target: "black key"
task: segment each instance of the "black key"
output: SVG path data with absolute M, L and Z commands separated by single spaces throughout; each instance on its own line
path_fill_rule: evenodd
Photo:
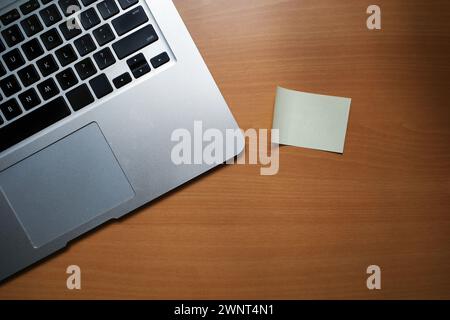
M 30 65 L 18 71 L 18 75 L 21 80 L 23 85 L 26 87 L 28 87 L 40 80 L 40 77 L 36 69 L 33 65 Z
M 116 61 L 110 49 L 106 48 L 94 54 L 94 58 L 100 70 L 106 69 L 108 67 L 114 64 Z
M 94 75 L 97 71 L 95 66 L 90 58 L 86 58 L 75 65 L 75 68 L 81 80 L 84 80 Z
M 38 40 L 35 38 L 26 43 L 22 45 L 22 49 L 24 52 L 28 60 L 31 61 L 44 54 L 43 48 L 42 47 Z
M 19 19 L 20 18 L 20 14 L 17 9 L 14 9 L 2 15 L 1 14 L 0 19 L 4 26 L 6 26 Z
M 149 45 L 154 42 L 158 40 L 158 37 L 152 25 L 148 25 L 143 28 L 124 38 L 120 40 L 113 44 L 113 48 L 117 55 L 119 59 L 122 59 Z
M 98 76 L 89 81 L 90 84 L 97 98 L 100 99 L 105 96 L 109 94 L 113 91 L 113 89 L 108 79 L 105 74 L 102 74 Z
M 21 87 L 17 79 L 14 75 L 10 75 L 4 79 L 0 80 L 0 87 L 7 98 L 15 94 L 21 90 Z
M 3 36 L 5 41 L 9 47 L 12 47 L 16 45 L 24 40 L 24 37 L 22 33 L 17 25 L 14 25 L 1 32 Z
M 80 56 L 84 56 L 92 52 L 96 49 L 96 46 L 92 38 L 89 34 L 87 34 L 83 36 L 74 41 L 74 44 Z
M 0 152 L 1 152 L 28 138 L 71 114 L 70 110 L 62 97 L 58 98 L 27 114 L 8 125 L 0 128 Z
M 63 90 L 66 90 L 72 87 L 78 83 L 78 79 L 77 79 L 75 74 L 71 68 L 67 68 L 69 69 L 64 70 L 56 75 L 56 79 L 57 79 L 60 85 Z
M 87 6 L 99 0 L 81 0 L 84 5 Z
M 55 82 L 52 78 L 51 78 L 37 85 L 37 87 L 42 96 L 44 100 L 48 100 L 53 97 L 57 95 L 60 92 Z
M 56 5 L 54 4 L 53 4 L 45 8 L 40 11 L 41 18 L 43 19 L 44 23 L 47 27 L 49 27 L 62 20 L 62 17 Z
M 127 60 L 127 63 L 133 74 L 136 79 L 139 78 L 147 73 L 151 71 L 150 67 L 147 62 L 145 56 L 141 53 Z
M 150 72 L 151 70 L 151 69 L 148 63 L 146 63 L 133 70 L 132 71 L 133 74 L 136 79 L 137 79 Z
M 18 96 L 25 110 L 30 110 L 35 107 L 41 103 L 41 101 L 35 90 L 35 89 L 32 88 L 22 93 Z
M 3 55 L 3 58 L 7 66 L 10 71 L 13 71 L 17 69 L 25 64 L 25 61 L 22 55 L 18 49 L 12 49 L 14 50 L 10 51 Z
M 36 10 L 40 7 L 39 2 L 36 0 L 30 0 L 20 6 L 20 9 L 23 15 L 26 15 Z
M 111 28 L 108 24 L 106 24 L 102 26 L 93 31 L 93 34 L 99 45 L 102 46 L 114 40 L 115 36 Z
M 157 56 L 151 59 L 150 61 L 152 65 L 155 69 L 169 62 L 170 61 L 170 57 L 169 56 L 165 51 Z
M 43 27 L 37 16 L 38 15 L 33 15 L 21 21 L 21 23 L 22 27 L 28 37 L 31 37 L 36 34 L 43 30 Z
M 52 1 L 54 0 L 41 0 L 42 4 L 45 5 L 51 2 Z
M 68 41 L 74 38 L 82 33 L 81 27 L 79 25 L 75 18 L 72 18 L 67 21 L 60 24 L 59 27 L 65 39 Z
M 49 51 L 59 46 L 63 43 L 61 37 L 58 32 L 56 28 L 54 28 L 46 32 L 41 35 L 41 39 L 44 44 L 44 45 L 48 51 Z
M 117 89 L 121 88 L 132 81 L 131 75 L 127 72 L 112 80 L 115 86 Z
M 137 3 L 138 3 L 138 0 L 119 0 L 120 5 L 124 10 L 127 9 Z
M 80 21 L 85 30 L 88 30 L 92 28 L 100 23 L 100 19 L 97 14 L 94 8 L 90 8 L 80 14 Z
M 56 61 L 52 55 L 48 55 L 43 58 L 37 61 L 37 64 L 43 76 L 46 77 L 55 72 L 59 69 L 58 65 Z
M 1 61 L 0 62 L 0 77 L 3 77 L 6 73 L 6 71 Z
M 81 109 L 94 102 L 95 100 L 88 87 L 86 84 L 83 84 L 65 94 L 68 100 L 74 111 L 77 111 Z
M 103 1 L 97 5 L 97 8 L 104 20 L 106 20 L 114 16 L 119 13 L 119 9 L 114 0 L 107 0 Z
M 140 6 L 134 9 L 133 9 L 117 18 L 112 21 L 112 23 L 116 31 L 119 36 L 124 34 L 132 30 L 145 23 L 149 20 L 142 6 Z
M 7 120 L 9 121 L 20 115 L 22 111 L 19 105 L 16 100 L 17 99 L 11 99 L 0 105 L 0 109 Z
M 145 63 L 146 63 L 146 59 L 144 55 L 141 53 L 139 53 L 139 54 L 127 60 L 127 64 L 131 70 L 133 70 L 139 67 Z
M 5 51 L 5 47 L 2 41 L 1 40 L 0 38 L 0 53 L 4 51 Z
M 69 44 L 65 46 L 57 50 L 56 50 L 55 54 L 63 67 L 73 62 L 77 59 L 77 56 L 73 48 L 73 47 Z
M 81 6 L 78 0 L 59 0 L 58 3 L 63 14 L 67 17 L 74 13 L 79 11 L 81 8 Z

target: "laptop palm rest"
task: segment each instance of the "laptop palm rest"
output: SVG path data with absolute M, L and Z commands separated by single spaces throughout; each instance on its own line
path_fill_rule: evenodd
M 40 151 L 0 173 L 0 186 L 16 216 L 34 247 L 38 248 L 77 228 L 125 202 L 133 198 L 135 194 L 123 171 L 112 152 L 99 127 L 96 123 L 92 123 Z

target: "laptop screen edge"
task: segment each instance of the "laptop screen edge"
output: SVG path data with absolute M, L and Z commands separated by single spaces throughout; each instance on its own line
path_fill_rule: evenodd
M 18 2 L 18 0 L 1 0 L 0 3 L 0 9 L 2 9 L 10 5 L 15 2 Z

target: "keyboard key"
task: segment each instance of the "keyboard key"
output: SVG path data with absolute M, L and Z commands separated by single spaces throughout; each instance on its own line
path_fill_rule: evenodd
M 41 100 L 37 94 L 35 89 L 32 88 L 22 93 L 18 96 L 25 110 L 30 110 L 35 107 L 41 103 Z
M 28 37 L 31 37 L 36 34 L 43 30 L 43 27 L 37 16 L 38 15 L 33 15 L 21 21 L 21 23 L 22 27 Z
M 54 0 L 41 0 L 42 4 L 45 5 L 51 2 L 52 1 Z
M 4 50 L 5 52 L 5 47 L 2 41 L 1 40 L 0 38 L 0 52 L 1 54 Z
M 77 111 L 81 109 L 94 102 L 95 100 L 88 87 L 86 84 L 83 84 L 78 87 L 70 91 L 66 94 L 67 99 L 68 99 L 71 106 L 74 111 Z
M 43 58 L 37 61 L 37 65 L 39 68 L 43 76 L 46 77 L 55 72 L 59 69 L 58 65 L 56 61 L 52 55 L 48 55 Z
M 3 65 L 1 61 L 0 64 L 0 77 L 2 77 L 6 74 L 6 70 Z
M 100 99 L 114 91 L 108 79 L 105 74 L 102 74 L 89 81 L 90 84 L 94 92 L 95 96 L 99 99 Z
M 84 80 L 92 76 L 97 73 L 96 67 L 94 65 L 91 59 L 90 58 L 86 58 L 75 65 L 75 68 L 81 80 Z
M 126 72 L 113 80 L 113 83 L 117 89 L 119 89 L 121 88 L 132 81 L 131 75 L 127 72 Z
M 80 11 L 81 7 L 80 2 L 79 4 L 78 0 L 59 0 L 58 3 L 63 14 L 67 17 L 71 15 L 76 12 Z
M 67 21 L 60 24 L 59 27 L 61 32 L 66 40 L 68 41 L 76 37 L 82 33 L 81 27 L 79 25 L 75 18 L 72 18 Z
M 133 76 L 137 79 L 150 72 L 151 70 L 151 69 L 148 63 L 146 63 L 144 64 L 133 70 L 132 69 Z
M 36 69 L 33 65 L 30 65 L 18 71 L 18 75 L 21 80 L 23 85 L 26 87 L 28 87 L 37 82 L 41 79 Z
M 48 51 L 49 51 L 59 46 L 63 43 L 61 37 L 58 32 L 56 28 L 54 28 L 46 32 L 41 35 L 41 39 L 44 44 L 44 45 Z
M 44 100 L 48 100 L 53 97 L 55 96 L 60 92 L 55 82 L 52 78 L 51 78 L 37 85 L 37 87 L 41 95 Z
M 112 23 L 118 35 L 120 36 L 132 30 L 145 23 L 149 20 L 142 6 L 136 8 L 113 20 Z
M 8 125 L 0 128 L 0 152 L 1 152 L 28 138 L 71 114 L 70 110 L 62 96 L 56 99 L 27 114 Z
M 80 56 L 84 56 L 96 50 L 96 46 L 92 38 L 89 34 L 87 34 L 74 41 L 74 44 Z
M 99 0 L 81 0 L 84 5 L 87 6 L 88 6 L 97 1 Z
M 62 17 L 58 9 L 54 3 L 46 8 L 42 9 L 40 12 L 41 18 L 43 19 L 44 23 L 47 27 L 49 27 L 62 20 Z
M 102 46 L 114 40 L 115 36 L 111 28 L 108 24 L 106 24 L 102 26 L 93 31 L 93 34 L 99 45 L 100 46 Z
M 119 3 L 123 10 L 127 9 L 137 3 L 138 3 L 138 0 L 119 0 Z
M 36 10 L 40 7 L 39 2 L 36 0 L 30 0 L 20 6 L 20 9 L 23 15 L 26 15 Z
M 80 14 L 80 21 L 85 30 L 88 30 L 92 28 L 100 23 L 100 19 L 97 14 L 94 8 L 90 8 Z
M 25 61 L 22 55 L 18 49 L 12 49 L 14 50 L 10 51 L 3 55 L 4 62 L 5 62 L 7 66 L 10 71 L 13 71 L 17 69 L 25 64 Z
M 97 8 L 101 15 L 104 20 L 106 20 L 114 16 L 119 13 L 119 9 L 114 0 L 106 0 L 104 1 L 103 1 L 97 5 Z
M 133 70 L 137 68 L 143 64 L 146 63 L 146 59 L 144 55 L 141 53 L 127 60 L 127 64 L 131 70 Z
M 127 60 L 127 63 L 133 74 L 136 79 L 141 77 L 147 73 L 151 71 L 150 67 L 147 62 L 145 56 L 141 53 Z
M 106 48 L 94 54 L 94 58 L 100 70 L 103 70 L 112 65 L 116 62 L 116 60 L 113 55 L 110 49 Z
M 5 41 L 9 47 L 12 47 L 18 44 L 24 40 L 24 37 L 22 33 L 17 25 L 14 25 L 1 32 L 3 36 Z
M 67 45 L 57 50 L 55 53 L 59 61 L 63 67 L 73 62 L 77 59 L 77 56 L 73 48 L 70 44 Z
M 22 111 L 16 100 L 17 99 L 11 99 L 0 105 L 0 109 L 7 120 L 9 121 L 20 115 Z
M 0 19 L 4 26 L 6 26 L 12 23 L 20 18 L 20 14 L 17 9 L 14 9 L 2 15 L 1 14 Z
M 21 90 L 21 87 L 17 79 L 14 75 L 10 75 L 4 79 L 0 80 L 0 87 L 7 98 L 15 94 Z
M 169 62 L 170 60 L 170 58 L 166 52 L 164 52 L 159 55 L 151 59 L 150 61 L 152 65 L 155 69 Z
M 69 69 L 64 70 L 56 75 L 56 78 L 58 82 L 63 90 L 66 90 L 74 86 L 78 83 L 78 80 L 75 74 L 71 68 L 67 68 Z
M 36 38 L 22 45 L 22 49 L 26 56 L 29 61 L 31 61 L 44 54 L 43 48 L 42 47 L 38 40 Z
M 120 40 L 113 44 L 113 48 L 117 55 L 120 60 L 128 56 L 149 45 L 159 39 L 152 25 L 148 25 L 143 28 L 124 38 Z

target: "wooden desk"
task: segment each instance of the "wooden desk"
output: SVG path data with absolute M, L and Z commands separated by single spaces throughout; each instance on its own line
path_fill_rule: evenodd
M 341 155 L 291 147 L 282 147 L 280 153 L 280 173 L 275 176 L 259 176 L 259 166 L 225 166 L 119 222 L 111 224 L 81 239 L 61 253 L 15 278 L 0 287 L 0 298 L 147 298 L 152 299 L 201 298 L 288 298 L 450 298 L 450 104 L 448 98 L 450 83 L 450 6 L 447 0 L 425 1 L 378 0 L 382 13 L 382 31 L 369 31 L 366 27 L 366 7 L 373 2 L 354 0 L 340 1 L 336 0 L 177 0 L 176 4 L 240 125 L 244 128 L 267 128 L 271 126 L 275 88 L 279 85 L 298 90 L 350 97 L 352 102 L 345 154 Z M 70 291 L 65 288 L 66 266 L 77 263 L 82 269 L 82 291 Z M 366 287 L 366 267 L 377 263 L 382 269 L 382 291 L 369 291 Z

